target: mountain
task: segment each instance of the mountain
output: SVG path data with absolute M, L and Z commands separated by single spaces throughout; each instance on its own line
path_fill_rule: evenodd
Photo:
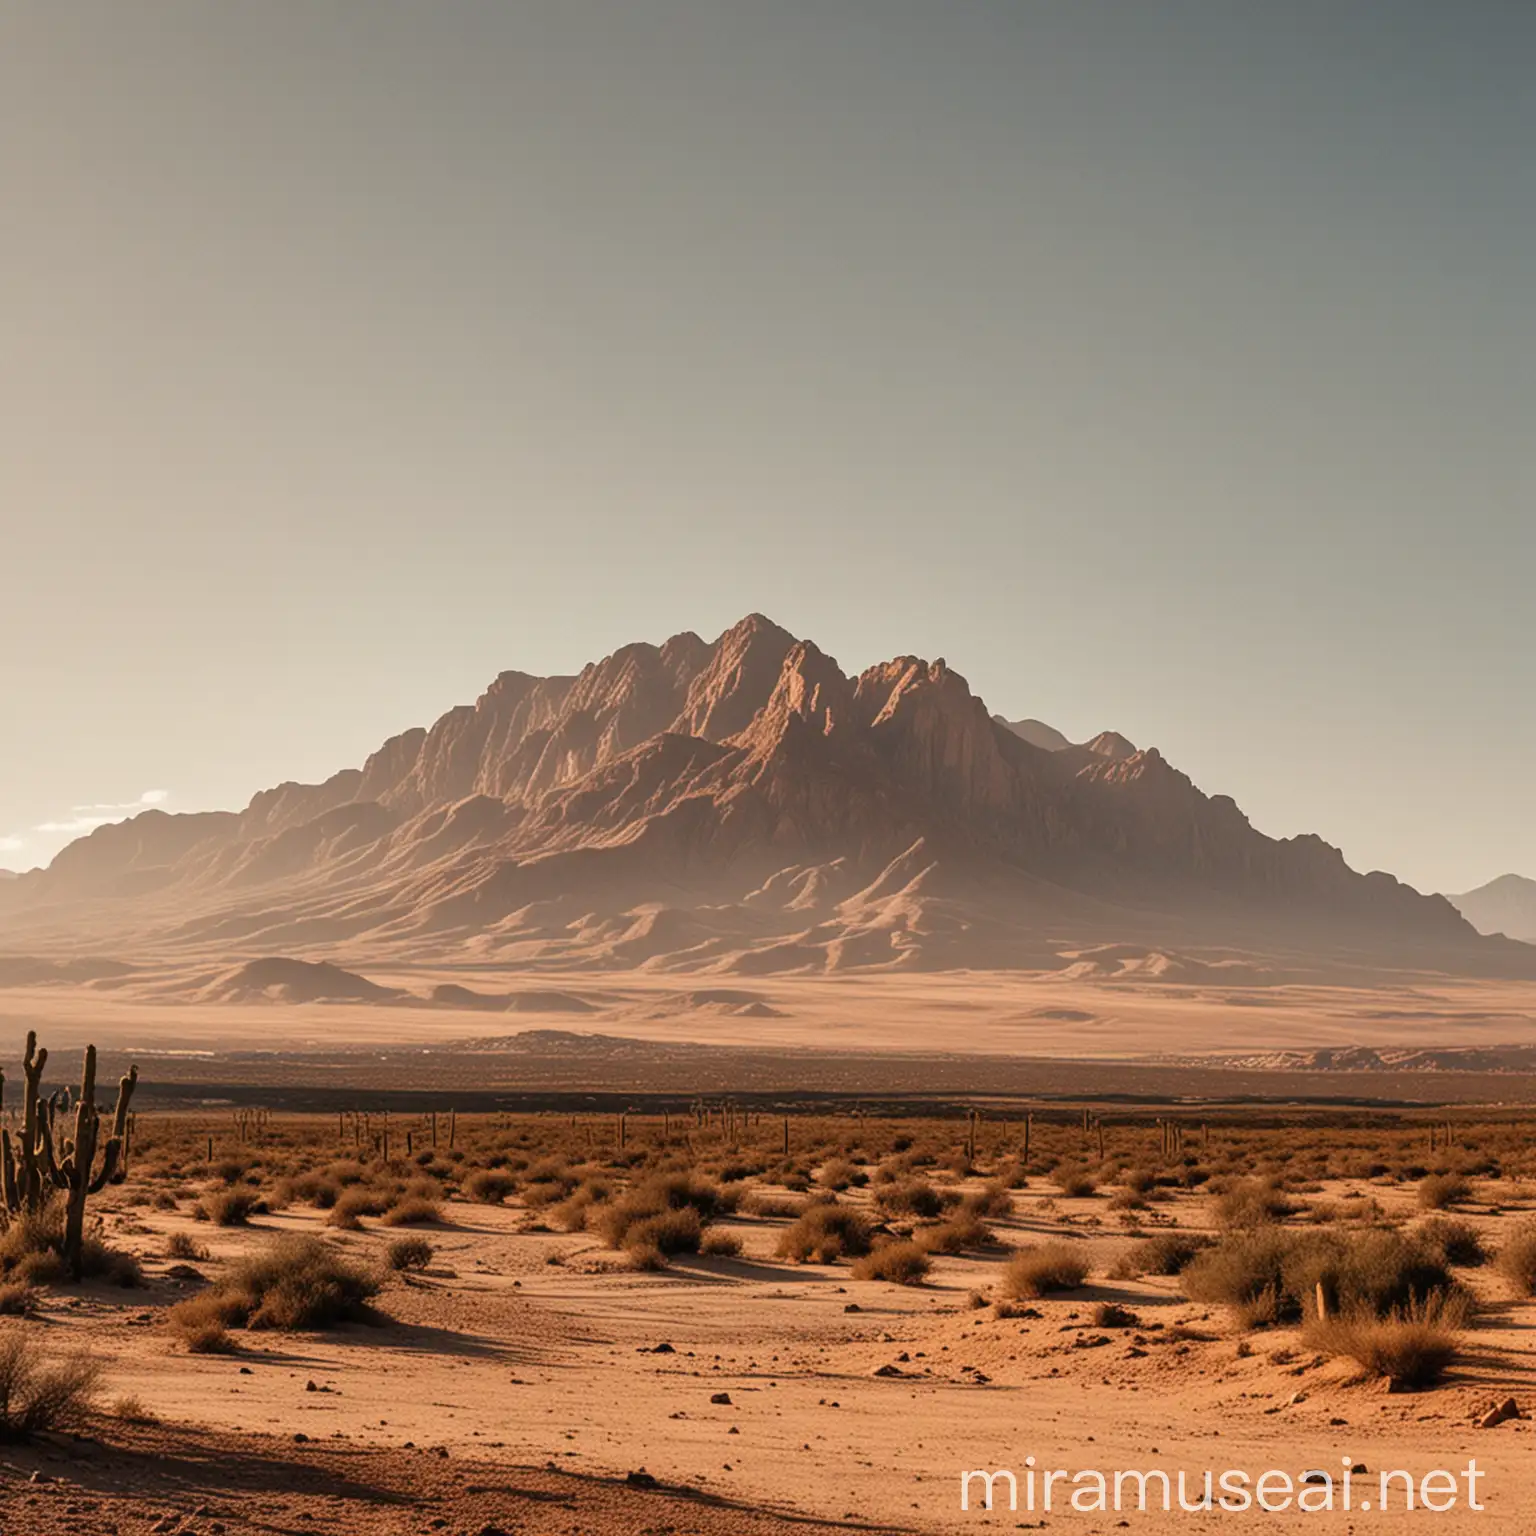
M 1037 719 L 1028 718 L 1017 721 L 1009 721 L 999 714 L 995 714 L 991 717 L 996 724 L 1042 750 L 1054 752 L 1068 749 L 1072 744 L 1066 736 L 1055 728 Z
M 38 955 L 89 939 L 135 957 L 182 954 L 228 963 L 248 956 L 459 957 L 550 969 L 627 967 L 748 974 L 875 967 L 1053 969 L 1157 979 L 1238 979 L 1234 955 L 1263 954 L 1274 978 L 1333 962 L 1518 970 L 1536 953 L 1479 936 L 1443 897 L 1421 895 L 1383 873 L 1360 875 L 1317 836 L 1273 840 L 1254 829 L 1229 797 L 1207 795 L 1159 754 L 1108 731 L 1080 746 L 1034 722 L 999 722 L 947 661 L 901 656 L 850 676 L 812 642 L 752 614 L 710 643 L 691 633 L 628 646 L 568 677 L 502 672 L 477 701 L 387 740 L 365 761 L 316 784 L 284 783 L 258 793 L 242 811 L 175 815 L 156 809 L 96 830 L 0 890 L 0 943 Z
M 1536 881 L 1516 874 L 1506 874 L 1468 893 L 1452 896 L 1448 899 L 1478 931 L 1485 934 L 1501 933 L 1513 939 L 1536 944 Z

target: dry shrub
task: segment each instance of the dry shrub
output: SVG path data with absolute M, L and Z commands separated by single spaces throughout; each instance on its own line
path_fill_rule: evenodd
M 942 1195 L 932 1184 L 920 1179 L 910 1179 L 881 1186 L 876 1192 L 875 1204 L 885 1216 L 908 1216 L 925 1219 L 937 1218 L 943 1210 L 945 1203 Z
M 420 1235 L 397 1239 L 390 1244 L 386 1253 L 386 1263 L 389 1269 L 398 1272 L 411 1270 L 422 1271 L 429 1266 L 434 1255 L 433 1245 Z
M 808 1207 L 781 1236 L 776 1250 L 780 1257 L 802 1263 L 813 1262 L 828 1264 L 842 1258 L 861 1258 L 871 1251 L 873 1235 L 869 1223 L 856 1211 L 847 1206 L 825 1204 Z
M 1381 1316 L 1460 1291 L 1442 1260 L 1428 1248 L 1394 1231 L 1370 1231 L 1354 1237 L 1332 1232 L 1282 1230 L 1265 1227 L 1231 1234 L 1198 1256 L 1183 1272 L 1184 1292 L 1194 1300 L 1228 1305 L 1242 1323 L 1287 1322 L 1316 1310 L 1316 1294 L 1320 1286 L 1331 1314 Z
M 38 1310 L 39 1300 L 37 1289 L 28 1283 L 17 1281 L 0 1283 L 0 1316 L 9 1316 L 29 1318 L 35 1316 Z
M 1005 1218 L 1013 1214 L 1013 1201 L 1006 1184 L 994 1179 L 985 1184 L 981 1190 L 969 1193 L 961 1200 L 960 1209 L 962 1215 L 996 1219 Z
M 1536 1294 L 1536 1220 L 1527 1219 L 1516 1226 L 1499 1249 L 1496 1260 L 1499 1271 L 1521 1296 Z
M 764 1218 L 797 1218 L 807 1206 L 804 1201 L 770 1194 L 759 1191 L 753 1191 L 744 1198 L 741 1207 L 743 1213 Z
M 914 1241 L 892 1241 L 880 1244 L 853 1265 L 853 1274 L 856 1279 L 885 1281 L 903 1285 L 913 1286 L 921 1284 L 931 1268 L 931 1261 L 927 1253 Z
M 173 1260 L 197 1262 L 206 1262 L 210 1256 L 207 1249 L 186 1233 L 173 1233 L 167 1238 L 164 1249 L 164 1257 Z
M 833 1157 L 822 1166 L 817 1176 L 817 1182 L 825 1188 L 837 1191 L 842 1191 L 856 1185 L 862 1185 L 868 1182 L 867 1176 L 853 1163 L 845 1158 Z
M 1087 1260 L 1072 1244 L 1057 1241 L 1024 1246 L 1015 1251 L 1004 1268 L 1000 1283 L 1003 1294 L 1010 1299 L 1033 1299 L 1055 1291 L 1072 1290 L 1083 1286 L 1089 1271 Z
M 674 1209 L 667 1209 L 642 1217 L 626 1226 L 621 1244 L 631 1256 L 659 1254 L 665 1259 L 680 1253 L 698 1253 L 702 1238 L 702 1224 L 697 1210 L 690 1206 Z M 643 1267 L 656 1267 L 647 1262 Z
M 706 1256 L 715 1257 L 734 1258 L 740 1256 L 743 1246 L 740 1236 L 735 1233 L 716 1229 L 705 1233 L 700 1243 L 700 1252 Z
M 1130 1279 L 1148 1276 L 1171 1276 L 1179 1274 L 1204 1250 L 1212 1246 L 1214 1240 L 1207 1235 L 1183 1231 L 1168 1231 L 1153 1235 L 1137 1243 L 1118 1260 L 1110 1272 L 1111 1278 Z
M 464 1181 L 462 1186 L 464 1195 L 469 1199 L 478 1203 L 499 1204 L 515 1191 L 518 1183 L 513 1176 L 498 1169 L 478 1169 L 470 1174 Z
M 90 1411 L 100 1386 L 102 1364 L 82 1354 L 49 1361 L 30 1331 L 12 1331 L 0 1336 L 0 1441 L 22 1440 L 43 1432 L 77 1427 Z
M 642 1181 L 619 1200 L 601 1208 L 595 1227 L 609 1247 L 629 1249 L 633 1242 L 654 1244 L 662 1254 L 697 1250 L 702 1227 L 719 1214 L 735 1208 L 737 1196 L 712 1181 L 689 1173 L 658 1174 Z M 637 1237 L 636 1229 L 643 1226 L 647 1229 Z
M 217 1298 L 206 1293 L 181 1303 L 171 1309 L 167 1316 L 168 1325 L 190 1354 L 226 1354 L 235 1352 L 237 1347 L 222 1319 L 222 1308 Z
M 66 1279 L 66 1268 L 62 1258 L 64 1243 L 64 1212 L 56 1200 L 35 1212 L 25 1212 L 10 1223 L 0 1235 L 0 1277 L 8 1282 L 31 1286 L 46 1286 Z M 108 1248 L 102 1239 L 100 1223 L 95 1221 L 82 1237 L 81 1276 L 129 1288 L 143 1285 L 143 1272 L 133 1255 Z
M 1231 1230 L 1247 1230 L 1278 1222 L 1298 1209 L 1297 1204 L 1268 1179 L 1245 1179 L 1236 1183 L 1218 1198 L 1215 1213 L 1218 1224 L 1223 1228 Z
M 342 1230 L 360 1230 L 363 1216 L 379 1216 L 389 1209 L 392 1202 L 388 1192 L 363 1186 L 351 1186 L 344 1190 L 328 1214 L 327 1224 Z
M 158 1423 L 160 1419 L 135 1395 L 123 1395 L 115 1399 L 110 1407 L 113 1416 L 124 1422 L 145 1425 Z
M 604 1181 L 597 1179 L 587 1179 L 573 1191 L 567 1199 L 552 1208 L 548 1213 L 549 1219 L 562 1229 L 571 1232 L 581 1231 L 592 1222 L 592 1210 L 612 1200 L 612 1187 Z
M 924 1253 L 957 1255 L 969 1250 L 985 1247 L 996 1242 L 995 1234 L 982 1221 L 971 1215 L 961 1215 L 946 1223 L 921 1229 L 914 1234 L 914 1244 Z
M 1312 1348 L 1354 1360 L 1368 1376 L 1387 1379 L 1395 1388 L 1416 1389 L 1436 1383 L 1458 1356 L 1461 1331 L 1468 1318 L 1467 1298 L 1461 1293 L 1436 1293 L 1380 1316 L 1366 1307 L 1327 1317 L 1310 1316 L 1303 1330 L 1303 1340 Z
M 321 1329 L 345 1322 L 372 1320 L 369 1302 L 379 1289 L 379 1283 L 318 1238 L 290 1236 L 277 1239 L 266 1251 L 243 1262 L 208 1291 L 170 1309 L 172 1324 L 202 1326 L 213 1320 L 223 1325 L 290 1330 Z
M 1440 1210 L 1468 1199 L 1472 1192 L 1470 1182 L 1461 1175 L 1453 1173 L 1430 1174 L 1419 1182 L 1417 1193 L 1419 1207 L 1428 1210 Z
M 415 1225 L 440 1222 L 441 1218 L 440 1206 L 433 1200 L 424 1196 L 407 1194 L 388 1207 L 382 1215 L 382 1225 L 389 1226 Z
M 234 1186 L 209 1191 L 202 1196 L 197 1209 L 201 1217 L 216 1226 L 226 1227 L 246 1224 L 251 1215 L 264 1207 L 260 1195 L 254 1190 L 244 1186 Z
M 1423 1220 L 1413 1231 L 1413 1238 L 1429 1251 L 1435 1253 L 1443 1263 L 1465 1267 L 1479 1267 L 1488 1261 L 1488 1253 L 1478 1232 L 1468 1221 L 1437 1215 Z
M 1081 1198 L 1093 1195 L 1097 1188 L 1096 1181 L 1086 1168 L 1074 1163 L 1061 1163 L 1050 1172 L 1050 1178 L 1065 1197 Z

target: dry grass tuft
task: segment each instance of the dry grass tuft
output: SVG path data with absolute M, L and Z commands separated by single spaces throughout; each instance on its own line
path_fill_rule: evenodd
M 1006 1264 L 1000 1283 L 1003 1294 L 1011 1299 L 1033 1299 L 1053 1292 L 1081 1288 L 1090 1270 L 1087 1260 L 1073 1245 L 1063 1242 L 1048 1242 L 1020 1247 Z
M 102 1364 L 82 1354 L 49 1361 L 30 1331 L 16 1331 L 0 1336 L 0 1441 L 24 1440 L 40 1433 L 77 1427 L 90 1411 L 100 1388 Z
M 911 1286 L 919 1285 L 924 1281 L 931 1267 L 931 1261 L 926 1252 L 913 1241 L 889 1241 L 879 1245 L 853 1265 L 853 1277 L 862 1280 L 876 1280 Z

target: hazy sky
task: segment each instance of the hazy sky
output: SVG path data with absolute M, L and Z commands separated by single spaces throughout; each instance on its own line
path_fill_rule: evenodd
M 1425 888 L 1463 889 L 1511 868 L 1536 876 L 1536 90 L 1536 5 L 1529 0 L 485 0 L 0 0 L 0 865 L 46 860 L 76 825 L 138 805 L 238 807 L 259 787 L 355 764 L 386 735 L 474 697 L 498 670 L 568 671 L 628 640 L 719 629 L 759 608 L 855 668 L 903 651 L 945 656 L 998 711 L 1151 743 L 1274 835 L 1311 830 Z

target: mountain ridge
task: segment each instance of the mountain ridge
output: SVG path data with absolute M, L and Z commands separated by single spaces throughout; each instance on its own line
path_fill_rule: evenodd
M 46 868 L 4 883 L 0 931 L 66 935 L 71 923 L 149 948 L 307 953 L 317 949 L 505 956 L 532 964 L 619 965 L 757 973 L 773 970 L 1070 966 L 1075 945 L 1130 933 L 1164 947 L 1246 933 L 1262 946 L 1375 949 L 1438 945 L 1484 963 L 1525 963 L 1476 933 L 1445 897 L 1422 895 L 1383 873 L 1358 874 L 1318 836 L 1272 839 L 1254 829 L 1230 797 L 1206 794 L 1158 753 L 1107 730 L 1087 743 L 1044 747 L 992 713 L 946 660 L 901 655 L 850 676 L 814 644 L 753 613 L 708 643 L 691 632 L 626 646 L 566 677 L 501 671 L 477 700 L 389 738 L 363 761 L 316 784 L 283 783 L 257 793 L 243 810 L 173 815 L 157 808 L 74 841 Z

